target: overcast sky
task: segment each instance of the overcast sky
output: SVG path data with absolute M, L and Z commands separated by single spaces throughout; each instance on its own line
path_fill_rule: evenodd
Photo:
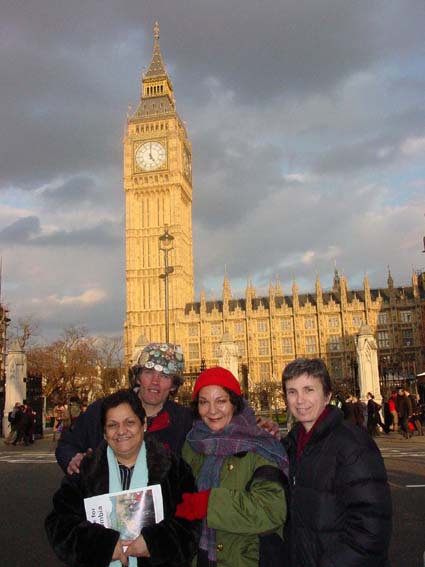
M 3 259 L 2 299 L 8 304 L 12 320 L 30 315 L 40 321 L 42 335 L 53 339 L 66 325 L 85 325 L 91 334 L 119 334 L 125 317 L 124 200 L 122 185 L 122 139 L 129 105 L 135 108 L 139 99 L 141 74 L 151 61 L 154 20 L 159 20 L 162 53 L 174 86 L 179 114 L 186 123 L 193 146 L 193 217 L 196 290 L 220 297 L 225 268 L 235 296 L 242 294 L 250 278 L 261 294 L 278 275 L 284 291 L 289 293 L 294 276 L 302 291 L 313 291 L 316 272 L 325 288 L 330 286 L 335 262 L 352 289 L 361 287 L 364 274 L 368 274 L 373 286 L 386 286 L 388 264 L 397 285 L 408 284 L 413 270 L 425 267 L 421 244 L 425 229 L 425 3 L 421 0 L 71 0 L 17 0 L 2 3 L 0 26 L 0 253 Z

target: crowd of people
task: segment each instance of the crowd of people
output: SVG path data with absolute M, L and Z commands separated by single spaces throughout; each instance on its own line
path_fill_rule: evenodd
M 332 567 L 339 565 L 370 567 L 387 567 L 392 515 L 390 494 L 385 468 L 379 451 L 367 429 L 344 417 L 344 413 L 331 404 L 332 384 L 326 365 L 321 359 L 298 359 L 288 365 L 283 372 L 282 385 L 288 409 L 297 421 L 284 440 L 274 423 L 258 420 L 244 398 L 238 380 L 226 369 L 218 367 L 203 370 L 194 384 L 191 409 L 171 401 L 182 382 L 183 352 L 177 345 L 153 343 L 146 346 L 133 370 L 133 387 L 94 402 L 59 439 L 55 455 L 66 476 L 53 498 L 53 509 L 46 521 L 47 536 L 57 556 L 70 567 L 114 566 L 213 567 Z M 143 526 L 135 539 L 128 540 L 116 530 L 87 522 L 84 510 L 84 499 L 90 496 L 145 486 L 160 483 L 164 504 L 164 518 L 156 524 Z
M 5 440 L 6 445 L 7 444 L 15 445 L 22 444 L 26 446 L 35 442 L 35 434 L 36 414 L 27 403 L 16 402 L 13 408 L 8 415 L 8 420 L 10 431 Z
M 344 418 L 355 425 L 365 426 L 371 436 L 379 435 L 381 431 L 387 434 L 391 431 L 400 432 L 405 439 L 409 439 L 416 431 L 418 435 L 423 436 L 422 417 L 422 413 L 421 408 L 416 397 L 411 395 L 409 389 L 402 387 L 398 387 L 393 390 L 387 401 L 383 400 L 383 407 L 375 401 L 374 395 L 370 392 L 367 393 L 367 401 L 364 405 L 356 396 L 351 395 L 344 401 L 339 401 L 339 404 L 344 414 Z M 384 419 L 382 419 L 381 413 L 383 413 Z

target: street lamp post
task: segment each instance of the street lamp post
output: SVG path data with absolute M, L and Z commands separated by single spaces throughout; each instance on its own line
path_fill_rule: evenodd
M 160 274 L 159 278 L 164 279 L 165 289 L 165 325 L 166 343 L 169 343 L 169 285 L 168 279 L 170 274 L 174 271 L 173 267 L 169 266 L 169 254 L 173 248 L 173 244 L 174 238 L 168 231 L 167 225 L 165 225 L 165 230 L 163 234 L 159 237 L 159 248 L 164 254 L 164 273 Z

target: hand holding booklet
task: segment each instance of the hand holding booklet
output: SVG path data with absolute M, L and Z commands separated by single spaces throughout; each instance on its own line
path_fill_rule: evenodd
M 164 519 L 163 503 L 161 486 L 158 484 L 142 488 L 135 489 L 105 494 L 84 499 L 84 503 L 87 520 L 92 523 L 100 524 L 107 528 L 109 528 L 119 531 L 123 540 L 134 540 L 139 536 L 143 527 L 158 523 Z

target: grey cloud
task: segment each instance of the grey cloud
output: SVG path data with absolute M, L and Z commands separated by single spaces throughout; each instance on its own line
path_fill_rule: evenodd
M 108 221 L 104 221 L 93 227 L 76 230 L 59 230 L 47 235 L 35 238 L 27 243 L 35 246 L 64 247 L 94 247 L 105 248 L 116 247 L 123 242 L 123 237 L 121 228 L 114 223 Z
M 43 247 L 93 247 L 106 248 L 119 246 L 123 240 L 123 235 L 122 226 L 116 223 L 109 221 L 103 221 L 93 227 L 83 228 L 75 230 L 56 230 L 44 235 L 42 234 L 40 220 L 36 217 L 28 217 L 17 220 L 0 231 L 0 243 L 4 243 L 12 246 L 21 245 Z
M 373 168 L 381 167 L 392 162 L 397 153 L 397 148 L 385 146 L 389 149 L 382 154 L 379 153 L 383 150 L 382 145 L 377 143 L 377 140 L 371 141 L 339 146 L 324 154 L 317 162 L 313 170 L 319 174 L 330 174 L 346 172 L 359 172 L 362 168 L 375 167 Z
M 93 2 L 58 3 L 53 0 L 40 0 L 23 8 L 20 4 L 8 3 L 2 11 L 3 38 L 0 71 L 2 78 L 2 126 L 9 134 L 0 141 L 1 168 L 0 183 L 16 183 L 31 188 L 61 173 L 70 174 L 90 168 L 99 169 L 113 162 L 119 170 L 121 159 L 121 137 L 127 104 L 138 100 L 141 67 L 149 63 L 152 47 L 152 25 L 156 18 L 160 21 L 163 53 L 170 69 L 175 71 L 175 87 L 188 120 L 191 113 L 190 106 L 203 104 L 203 81 L 208 75 L 217 76 L 225 88 L 233 88 L 239 100 L 265 106 L 274 98 L 288 93 L 299 98 L 309 92 L 330 91 L 353 73 L 369 69 L 388 58 L 398 49 L 408 57 L 408 47 L 423 51 L 421 12 L 412 4 L 395 2 L 382 13 L 383 1 L 343 3 L 339 0 L 310 2 L 265 0 L 260 6 L 253 0 L 218 1 L 211 3 L 188 0 L 173 14 L 171 0 L 127 1 L 124 7 L 118 7 L 115 1 Z M 394 27 L 398 34 L 390 33 Z
M 38 217 L 32 216 L 20 218 L 4 228 L 0 232 L 0 243 L 11 244 L 23 244 L 36 237 L 41 231 L 40 222 Z
M 233 144 L 220 146 L 213 132 L 206 132 L 202 140 L 198 138 L 195 143 L 197 148 L 196 155 L 199 161 L 195 167 L 202 171 L 203 183 L 195 187 L 194 214 L 195 218 L 207 226 L 219 227 L 238 222 L 255 206 L 270 194 L 283 186 L 283 179 L 279 170 L 281 154 L 279 148 L 270 145 L 262 147 L 254 147 L 242 140 L 235 140 Z M 267 177 L 263 174 L 267 170 Z M 215 143 L 215 148 L 210 147 Z
M 342 198 L 329 193 L 316 199 L 309 191 L 301 190 L 272 196 L 247 222 L 227 229 L 218 233 L 195 226 L 199 273 L 215 277 L 217 282 L 216 290 L 220 293 L 220 286 L 225 264 L 230 278 L 245 281 L 252 278 L 255 284 L 266 289 L 270 280 L 279 275 L 283 283 L 289 284 L 294 276 L 300 283 L 303 291 L 314 290 L 315 273 L 319 274 L 324 285 L 330 281 L 335 259 L 341 272 L 346 274 L 352 287 L 359 286 L 365 273 L 369 274 L 372 285 L 383 285 L 386 278 L 386 266 L 390 263 L 398 281 L 407 281 L 411 272 L 411 262 L 415 255 L 420 261 L 419 242 L 417 251 L 415 245 L 416 226 L 421 222 L 421 213 L 413 203 L 393 210 L 391 214 L 383 215 L 385 191 L 372 187 L 367 194 L 349 187 Z M 303 255 L 310 251 L 314 253 L 309 261 L 303 261 Z
M 89 203 L 96 204 L 98 193 L 95 182 L 92 178 L 82 175 L 73 177 L 57 187 L 50 187 L 42 191 L 41 198 L 49 204 L 68 206 L 74 204 L 79 205 L 83 203 Z

